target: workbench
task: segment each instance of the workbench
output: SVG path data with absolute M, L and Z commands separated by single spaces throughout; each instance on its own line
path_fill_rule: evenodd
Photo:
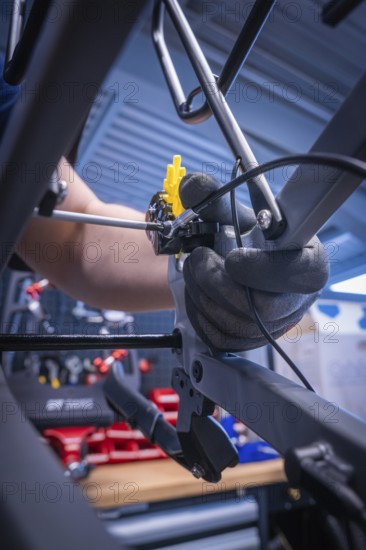
M 82 484 L 84 496 L 93 504 L 103 509 L 147 502 L 153 502 L 183 498 L 201 495 L 204 500 L 209 494 L 234 490 L 243 494 L 247 489 L 256 486 L 281 483 L 286 480 L 282 459 L 269 460 L 255 463 L 239 464 L 233 468 L 227 468 L 223 473 L 221 481 L 217 484 L 210 483 L 193 477 L 193 475 L 170 459 L 158 460 L 111 465 L 99 466 L 92 471 L 90 475 Z
M 220 483 L 214 484 L 197 478 L 170 459 L 163 459 L 122 464 L 97 466 L 80 485 L 85 499 L 96 508 L 109 533 L 123 546 L 137 550 L 162 548 L 172 550 L 195 550 L 198 544 L 211 550 L 231 548 L 266 550 L 269 543 L 271 518 L 273 514 L 293 512 L 312 505 L 306 493 L 290 487 L 287 482 L 282 459 L 242 464 L 224 470 Z

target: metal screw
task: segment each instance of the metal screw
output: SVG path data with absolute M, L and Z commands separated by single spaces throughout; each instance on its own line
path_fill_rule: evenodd
M 272 214 L 269 210 L 265 209 L 264 209 L 259 212 L 257 216 L 257 220 L 259 227 L 263 230 L 265 230 L 269 228 L 272 222 Z
M 195 463 L 192 468 L 191 471 L 194 477 L 198 479 L 204 476 L 205 472 L 204 470 L 199 464 Z
M 195 361 L 193 365 L 192 372 L 194 378 L 196 382 L 200 382 L 202 379 L 203 373 L 203 369 L 202 365 L 199 361 Z

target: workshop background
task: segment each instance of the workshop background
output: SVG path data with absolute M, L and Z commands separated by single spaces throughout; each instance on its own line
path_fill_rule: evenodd
M 228 97 L 228 101 L 259 162 L 263 162 L 283 155 L 307 151 L 365 69 L 366 23 L 366 6 L 363 1 L 338 27 L 328 27 L 321 22 L 320 11 L 325 2 L 316 1 L 290 2 L 283 0 L 276 3 L 272 12 Z M 143 18 L 138 23 L 126 49 L 121 53 L 98 95 L 83 133 L 77 155 L 76 169 L 97 195 L 106 202 L 122 203 L 142 211 L 146 210 L 152 196 L 162 185 L 167 165 L 175 154 L 181 155 L 183 165 L 190 171 L 201 171 L 212 174 L 222 183 L 229 180 L 233 160 L 213 119 L 199 125 L 187 125 L 178 119 L 151 41 L 150 32 L 150 8 Z M 327 291 L 332 284 L 365 273 L 366 260 L 365 231 L 366 188 L 364 182 L 320 231 L 319 236 L 326 247 L 330 258 L 331 275 L 328 287 L 323 296 L 333 296 Z M 214 73 L 219 73 L 251 6 L 251 2 L 197 2 L 192 0 L 181 3 Z M 174 54 L 174 59 L 186 93 L 197 85 L 176 34 L 167 18 L 166 39 Z M 44 297 L 45 309 L 54 323 L 65 325 L 76 322 L 71 313 L 73 302 L 55 291 L 48 291 Z M 149 353 L 155 368 L 143 378 L 143 389 L 170 382 L 170 367 L 175 363 L 168 351 Z M 136 333 L 170 331 L 174 321 L 173 312 L 134 315 L 134 329 Z M 3 0 L 1 4 L 1 48 L 5 50 L 8 22 L 12 2 Z M 268 174 L 271 186 L 276 194 L 291 173 L 289 168 Z M 119 243 L 125 262 L 133 261 L 134 245 Z M 237 192 L 239 198 L 249 205 L 248 193 L 244 185 Z M 363 300 L 359 294 L 351 299 Z
M 320 13 L 325 0 L 294 2 L 279 0 L 228 96 L 228 102 L 260 163 L 289 154 L 307 152 L 317 137 L 366 69 L 366 2 L 361 2 L 336 28 L 322 24 Z M 198 125 L 185 125 L 177 116 L 151 41 L 150 5 L 136 26 L 127 46 L 117 59 L 97 97 L 80 140 L 75 165 L 77 171 L 100 199 L 106 202 L 123 204 L 145 212 L 153 194 L 162 187 L 167 164 L 172 162 L 173 155 L 180 154 L 187 171 L 209 173 L 223 183 L 229 180 L 234 161 L 213 119 Z M 366 279 L 349 291 L 333 285 L 366 274 L 366 182 L 363 183 L 318 233 L 328 252 L 331 272 L 328 286 L 299 326 L 279 341 L 322 395 L 366 419 L 365 389 L 366 383 Z M 40 278 L 8 269 L 1 280 L 1 327 L 10 327 L 11 332 L 44 332 L 56 326 L 90 334 L 106 330 L 140 334 L 171 332 L 174 325 L 174 312 L 129 313 L 132 317 L 108 325 L 104 312 L 90 311 L 88 304 L 79 304 L 56 289 L 50 288 L 32 296 L 29 289 Z M 253 2 L 181 0 L 181 4 L 214 73 L 219 74 Z M 136 382 L 145 395 L 155 388 L 169 388 L 172 368 L 177 364 L 174 356 L 169 350 L 139 350 L 133 368 L 138 370 Z M 166 37 L 186 93 L 198 85 L 184 54 L 178 36 L 168 21 Z M 289 369 L 277 355 L 266 347 L 246 354 L 250 358 L 291 377 Z M 39 360 L 30 354 L 18 353 L 4 356 L 8 372 L 19 371 Z M 0 0 L 0 48 L 5 51 L 11 1 Z M 289 168 L 270 173 L 269 181 L 276 195 L 292 172 Z M 126 263 L 133 260 L 134 244 L 119 242 Z M 101 351 L 77 353 L 84 365 L 103 355 Z M 238 198 L 250 206 L 247 189 L 243 185 L 237 192 Z M 59 361 L 72 363 L 75 353 L 62 353 Z M 30 297 L 40 303 L 36 313 L 29 308 Z M 348 379 L 344 377 L 344 369 L 348 369 Z

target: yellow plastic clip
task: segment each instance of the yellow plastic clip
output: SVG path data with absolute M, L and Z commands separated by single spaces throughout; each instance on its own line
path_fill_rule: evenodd
M 179 185 L 182 179 L 186 174 L 186 168 L 181 166 L 181 156 L 176 154 L 173 158 L 173 164 L 169 164 L 167 167 L 166 177 L 164 181 L 164 192 L 165 190 L 164 198 L 166 202 L 172 205 L 172 212 L 174 217 L 176 217 L 182 213 L 185 210 L 180 200 L 179 193 Z

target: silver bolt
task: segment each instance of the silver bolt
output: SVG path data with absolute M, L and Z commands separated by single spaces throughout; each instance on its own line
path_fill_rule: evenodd
M 195 463 L 192 468 L 191 471 L 194 477 L 198 479 L 204 476 L 205 472 L 204 470 L 199 464 Z
M 65 477 L 72 479 L 74 481 L 78 481 L 87 477 L 90 471 L 90 465 L 84 460 L 80 462 L 73 462 L 69 463 L 64 473 Z
M 259 227 L 263 230 L 265 230 L 269 228 L 272 222 L 272 214 L 269 210 L 265 209 L 264 209 L 259 212 L 257 216 L 257 220 Z

